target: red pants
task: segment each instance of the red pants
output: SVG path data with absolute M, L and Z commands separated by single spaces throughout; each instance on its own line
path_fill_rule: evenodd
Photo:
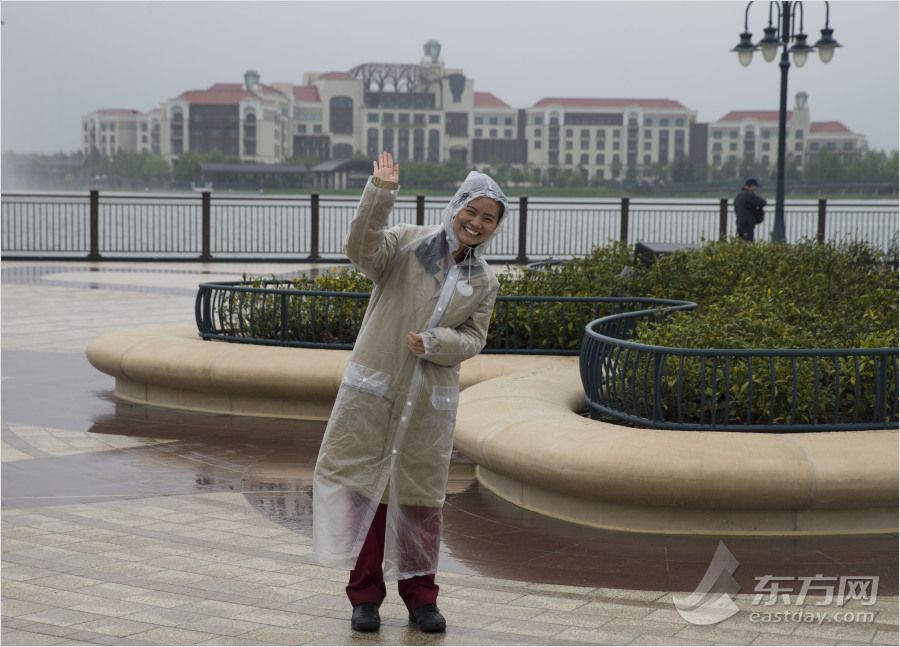
M 346 591 L 351 604 L 355 606 L 364 602 L 373 602 L 380 606 L 386 596 L 386 591 L 382 568 L 384 551 L 387 505 L 379 504 L 354 568 L 351 572 L 349 582 Z M 399 594 L 410 611 L 421 606 L 436 602 L 439 588 L 435 583 L 435 574 L 429 574 L 398 581 Z

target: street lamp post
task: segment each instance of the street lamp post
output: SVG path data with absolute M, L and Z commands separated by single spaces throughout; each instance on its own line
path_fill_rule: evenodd
M 738 45 L 730 51 L 737 52 L 740 64 L 745 67 L 751 63 L 753 51 L 760 50 L 765 61 L 770 62 L 776 57 L 778 48 L 783 48 L 779 65 L 781 71 L 776 196 L 775 212 L 773 222 L 772 241 L 785 242 L 784 206 L 786 151 L 786 127 L 788 72 L 790 65 L 789 54 L 793 55 L 794 64 L 799 68 L 804 65 L 810 52 L 818 49 L 821 62 L 827 63 L 832 59 L 835 48 L 841 46 L 832 38 L 833 30 L 829 26 L 829 3 L 825 1 L 826 9 L 825 27 L 821 31 L 821 37 L 815 45 L 806 44 L 807 35 L 803 31 L 803 3 L 799 1 L 769 2 L 769 24 L 764 30 L 764 36 L 756 45 L 752 41 L 752 35 L 748 30 L 748 20 L 751 0 L 745 10 L 745 26 Z

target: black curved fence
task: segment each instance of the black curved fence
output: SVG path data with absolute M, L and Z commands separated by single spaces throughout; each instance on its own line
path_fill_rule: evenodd
M 587 326 L 580 353 L 581 376 L 592 419 L 604 414 L 647 428 L 760 432 L 803 432 L 898 428 L 898 348 L 772 350 L 667 348 L 631 342 L 638 324 L 657 325 L 672 311 L 693 309 L 697 305 L 690 302 L 666 303 L 657 308 L 615 314 L 595 320 Z
M 299 290 L 278 282 L 224 282 L 200 284 L 195 304 L 195 318 L 201 338 L 243 343 L 314 348 L 351 349 L 357 337 L 370 297 L 369 293 L 357 293 Z M 498 296 L 483 353 L 504 354 L 578 355 L 587 323 L 600 317 L 645 308 L 660 301 L 644 298 Z

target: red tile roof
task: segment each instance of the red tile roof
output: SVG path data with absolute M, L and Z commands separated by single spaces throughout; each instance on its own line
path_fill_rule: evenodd
M 731 111 L 715 123 L 719 124 L 740 122 L 746 119 L 754 119 L 761 122 L 779 122 L 779 111 L 768 111 L 758 110 L 756 111 Z M 788 120 L 790 120 L 792 112 L 788 110 L 786 114 Z
M 319 93 L 318 88 L 314 86 L 295 86 L 293 92 L 295 101 L 302 102 L 322 102 Z
M 840 122 L 832 121 L 828 122 L 814 122 L 810 124 L 810 134 L 853 134 L 850 130 Z
M 481 108 L 512 108 L 509 105 L 489 92 L 474 92 L 474 106 Z
M 686 108 L 679 102 L 667 99 L 612 99 L 590 98 L 558 98 L 553 97 L 541 99 L 532 107 L 543 107 L 555 104 L 568 108 L 609 108 L 618 109 L 630 106 L 637 106 L 647 109 L 676 109 L 685 110 Z
M 218 83 L 205 90 L 193 90 L 182 93 L 179 97 L 193 104 L 221 104 L 226 105 L 239 103 L 243 98 L 260 98 L 244 88 L 243 84 L 235 83 Z M 281 94 L 277 89 L 270 86 L 261 85 L 261 89 L 268 94 Z
M 319 78 L 328 79 L 347 79 L 352 80 L 355 78 L 347 72 L 328 72 L 320 75 Z

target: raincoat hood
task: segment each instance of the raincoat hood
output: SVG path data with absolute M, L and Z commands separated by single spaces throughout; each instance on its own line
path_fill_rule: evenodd
M 497 202 L 501 205 L 500 219 L 494 231 L 488 239 L 473 248 L 475 257 L 480 258 L 502 228 L 509 207 L 507 198 L 495 181 L 487 175 L 476 171 L 471 171 L 443 212 L 441 220 L 451 254 L 455 253 L 459 248 L 461 244 L 453 228 L 453 219 L 469 202 L 480 197 L 487 197 Z

